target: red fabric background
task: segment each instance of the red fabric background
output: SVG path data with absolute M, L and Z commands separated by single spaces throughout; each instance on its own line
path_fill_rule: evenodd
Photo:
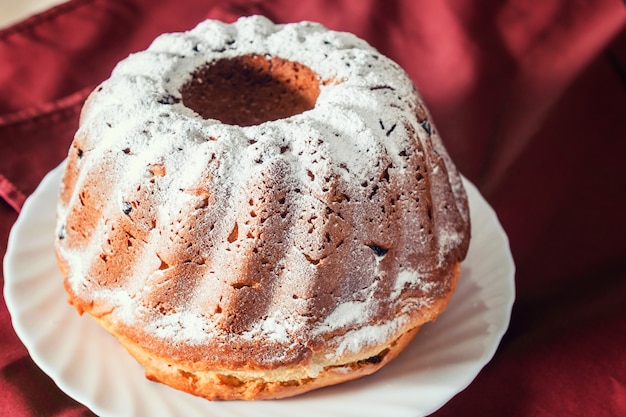
M 538 2 L 511 0 L 384 1 L 380 0 L 300 0 L 296 8 L 291 1 L 197 0 L 182 2 L 170 0 L 74 0 L 0 32 L 0 253 L 4 254 L 9 231 L 23 202 L 45 174 L 65 157 L 82 103 L 89 91 L 109 74 L 115 63 L 131 52 L 145 48 L 159 33 L 188 29 L 207 16 L 231 21 L 242 15 L 261 13 L 278 22 L 317 20 L 333 29 L 355 32 L 404 67 L 422 92 L 449 150 L 462 172 L 476 183 L 497 212 L 509 237 L 518 272 L 516 278 L 517 297 L 510 328 L 494 358 L 469 387 L 434 414 L 438 416 L 617 416 L 626 415 L 626 167 L 626 8 L 620 0 L 549 0 Z M 67 397 L 35 366 L 12 329 L 4 301 L 0 307 L 0 416 L 71 416 L 91 414 L 86 408 Z

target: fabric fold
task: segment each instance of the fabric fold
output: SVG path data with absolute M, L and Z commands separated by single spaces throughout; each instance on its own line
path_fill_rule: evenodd
M 92 88 L 88 87 L 53 102 L 45 103 L 37 108 L 29 108 L 10 114 L 0 116 L 0 147 L 3 157 L 0 158 L 0 175 L 2 179 L 0 186 L 0 196 L 13 208 L 19 212 L 27 196 L 32 193 L 45 174 L 61 162 L 65 157 L 74 133 L 77 127 L 79 115 L 84 101 Z
M 18 214 L 21 210 L 21 208 L 26 199 L 26 197 L 20 190 L 16 188 L 14 184 L 8 180 L 5 176 L 0 173 L 0 197 L 12 207 Z
M 623 377 L 626 365 L 618 356 L 625 345 L 626 295 L 622 283 L 626 277 L 626 221 L 626 164 L 622 163 L 626 148 L 626 4 L 620 0 L 550 0 L 530 5 L 524 0 L 464 0 L 449 2 L 402 0 L 306 0 L 295 5 L 291 0 L 159 0 L 73 0 L 0 31 L 0 200 L 0 252 L 3 257 L 10 228 L 27 196 L 31 194 L 44 176 L 65 158 L 77 125 L 82 105 L 92 88 L 108 76 L 116 63 L 130 53 L 143 49 L 160 33 L 190 29 L 206 17 L 232 21 L 241 16 L 260 12 L 278 23 L 313 19 L 335 30 L 349 31 L 364 39 L 405 68 L 422 93 L 448 149 L 462 173 L 479 186 L 498 215 L 508 235 L 517 266 L 516 289 L 518 299 L 509 330 L 494 359 L 470 386 L 434 414 L 439 417 L 463 415 L 538 417 L 559 415 L 566 406 L 582 415 L 626 415 Z M 36 370 L 12 329 L 6 306 L 0 301 L 0 349 L 0 390 L 9 393 L 0 399 L 0 413 L 20 417 L 46 411 L 52 416 L 89 415 L 88 411 L 52 389 L 53 383 Z M 574 374 L 586 383 L 584 392 L 571 383 Z M 567 367 L 558 361 L 546 362 L 544 357 L 567 358 Z M 588 355 L 588 348 L 611 354 Z M 570 387 L 556 393 L 554 387 Z

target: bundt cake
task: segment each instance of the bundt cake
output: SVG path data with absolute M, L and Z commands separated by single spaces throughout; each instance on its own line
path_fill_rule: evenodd
M 415 87 L 401 68 L 360 39 L 310 22 L 279 25 L 257 15 L 229 24 L 207 20 L 188 32 L 161 35 L 146 49 L 119 62 L 109 79 L 96 88 L 85 103 L 78 130 L 70 149 L 60 191 L 55 249 L 71 305 L 95 318 L 144 366 L 148 378 L 209 399 L 264 399 L 285 397 L 370 374 L 398 355 L 424 323 L 432 321 L 444 310 L 453 292 L 469 242 L 469 208 L 462 182 Z

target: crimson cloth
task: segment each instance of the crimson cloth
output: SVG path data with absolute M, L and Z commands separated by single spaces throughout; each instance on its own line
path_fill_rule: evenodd
M 294 8 L 292 1 L 194 0 L 183 2 L 171 0 L 74 0 L 0 31 L 0 250 L 4 256 L 9 231 L 24 201 L 47 172 L 64 159 L 75 129 L 80 109 L 88 92 L 109 75 L 115 63 L 134 51 L 143 49 L 161 32 L 188 30 L 206 17 L 232 21 L 241 15 L 262 14 L 277 22 L 315 20 L 334 30 L 350 31 L 363 38 L 405 68 L 423 94 L 449 150 L 461 171 L 475 183 L 496 211 L 509 236 L 516 265 L 516 301 L 509 329 L 493 359 L 470 385 L 434 414 L 440 416 L 626 416 L 626 8 L 621 0 L 546 0 L 538 3 L 521 0 L 398 0 L 300 0 Z M 0 305 L 0 416 L 72 416 L 92 414 L 86 408 L 67 397 L 34 365 L 14 331 L 4 301 Z

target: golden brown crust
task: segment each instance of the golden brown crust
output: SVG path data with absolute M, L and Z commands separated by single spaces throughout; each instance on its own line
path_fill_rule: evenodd
M 468 204 L 459 174 L 450 160 L 411 80 L 394 63 L 351 35 L 330 33 L 310 23 L 280 27 L 258 17 L 242 20 L 237 39 L 225 35 L 222 24 L 211 21 L 196 29 L 196 34 L 168 35 L 156 42 L 155 46 L 120 63 L 112 76 L 91 94 L 81 114 L 81 123 L 69 153 L 58 206 L 56 250 L 70 302 L 80 313 L 86 312 L 116 337 L 145 366 L 148 377 L 206 398 L 282 398 L 377 371 L 399 353 L 421 325 L 436 318 L 444 309 L 455 287 L 461 260 L 465 257 L 470 238 Z M 278 40 L 302 45 L 290 49 L 289 60 L 250 45 Z M 218 86 L 223 76 L 234 81 Z M 275 33 L 266 40 L 259 32 Z
M 319 388 L 333 385 L 352 380 L 374 373 L 399 355 L 406 347 L 421 328 L 417 327 L 407 331 L 376 354 L 363 357 L 362 359 L 340 365 L 328 366 L 321 370 L 317 376 L 299 379 L 279 380 L 267 380 L 254 374 L 248 378 L 243 372 L 234 375 L 228 370 L 214 370 L 200 371 L 156 357 L 124 338 L 119 338 L 120 342 L 138 362 L 144 365 L 147 378 L 153 381 L 162 383 L 183 391 L 211 400 L 260 400 L 286 398 L 304 393 Z M 100 321 L 105 328 L 108 326 Z M 290 369 L 284 372 L 289 373 Z
M 308 392 L 323 387 L 330 386 L 360 378 L 374 373 L 394 359 L 407 347 L 425 323 L 433 320 L 443 312 L 455 290 L 460 273 L 460 262 L 452 268 L 448 293 L 437 300 L 431 311 L 432 316 L 424 317 L 407 324 L 399 334 L 382 344 L 372 346 L 361 352 L 337 358 L 332 349 L 328 352 L 317 352 L 312 362 L 320 358 L 322 363 L 306 363 L 275 369 L 269 372 L 263 369 L 251 370 L 204 368 L 202 363 L 178 362 L 148 350 L 116 330 L 116 323 L 110 322 L 108 314 L 95 313 L 90 306 L 82 304 L 70 295 L 70 303 L 74 305 L 82 315 L 85 310 L 104 328 L 119 339 L 120 344 L 145 368 L 146 378 L 210 400 L 261 400 L 285 398 Z M 320 368 L 315 377 L 288 378 L 293 375 L 309 374 L 312 367 Z M 59 257 L 59 263 L 64 274 L 67 270 L 63 261 Z M 324 363 L 324 358 L 332 358 Z

